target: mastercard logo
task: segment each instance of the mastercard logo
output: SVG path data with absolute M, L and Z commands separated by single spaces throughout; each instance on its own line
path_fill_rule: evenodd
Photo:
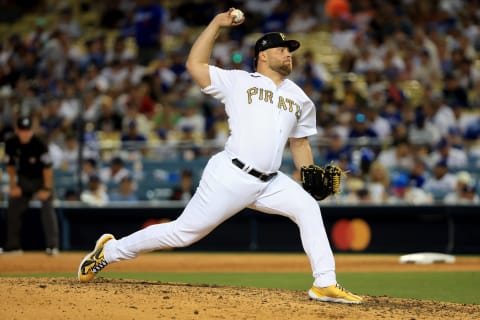
M 331 236 L 333 243 L 334 247 L 340 250 L 347 250 L 360 251 L 365 250 L 368 246 L 370 242 L 371 238 L 371 231 L 370 227 L 366 221 L 362 219 L 340 219 L 334 223 L 331 232 Z

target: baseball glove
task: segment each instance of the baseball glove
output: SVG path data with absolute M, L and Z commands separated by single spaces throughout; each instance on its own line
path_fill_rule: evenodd
M 328 196 L 340 193 L 341 189 L 341 177 L 344 172 L 342 169 L 332 164 L 325 167 L 316 165 L 302 166 L 300 171 L 301 177 L 301 181 L 303 188 L 313 196 L 317 200 L 322 200 L 328 197 Z

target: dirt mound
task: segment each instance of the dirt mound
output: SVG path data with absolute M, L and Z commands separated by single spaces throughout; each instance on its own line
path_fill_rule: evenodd
M 196 285 L 100 278 L 91 283 L 81 284 L 71 278 L 5 278 L 1 280 L 0 289 L 2 293 L 0 319 L 89 319 L 94 318 L 127 319 L 305 319 L 432 319 L 478 319 L 480 315 L 479 306 L 408 299 L 397 299 L 386 297 L 365 297 L 365 302 L 360 305 L 347 305 L 324 303 L 309 300 L 304 291 L 279 290 L 218 286 Z

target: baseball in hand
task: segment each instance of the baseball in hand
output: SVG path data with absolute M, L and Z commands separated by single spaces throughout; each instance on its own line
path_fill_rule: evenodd
M 240 22 L 244 17 L 244 13 L 241 10 L 237 9 L 233 9 L 230 13 L 230 14 L 233 18 L 233 22 L 236 23 Z

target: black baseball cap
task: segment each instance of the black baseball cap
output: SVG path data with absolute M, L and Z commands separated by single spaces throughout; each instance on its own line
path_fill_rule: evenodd
M 287 40 L 285 34 L 278 32 L 270 32 L 272 33 L 267 33 L 257 40 L 255 44 L 255 58 L 258 56 L 259 52 L 272 48 L 281 47 L 287 47 L 291 53 L 296 50 L 300 47 L 300 43 L 296 40 Z
M 30 117 L 26 116 L 22 116 L 17 119 L 17 128 L 19 129 L 28 130 L 32 128 L 32 120 Z

